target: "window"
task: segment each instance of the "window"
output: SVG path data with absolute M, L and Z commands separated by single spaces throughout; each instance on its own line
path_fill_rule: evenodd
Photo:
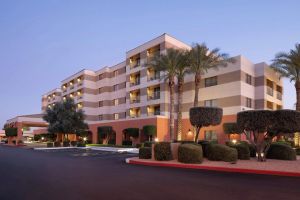
M 279 110 L 282 109 L 282 105 L 278 105 L 278 103 L 276 107 L 278 111 Z
M 118 70 L 116 70 L 113 72 L 113 76 L 116 77 L 118 76 Z
M 217 81 L 217 76 L 213 76 L 215 77 L 206 78 L 205 81 L 205 87 L 207 87 L 214 86 L 218 84 Z
M 269 101 L 267 101 L 267 108 L 271 110 L 273 110 L 273 103 Z
M 160 115 L 160 106 L 155 106 L 154 109 L 154 115 Z
M 250 84 L 251 86 L 252 84 L 252 76 L 248 74 L 246 74 L 246 83 Z
M 114 118 L 115 120 L 119 119 L 119 114 L 117 113 L 114 114 Z
M 246 100 L 246 107 L 251 108 L 252 108 L 252 99 L 247 97 Z
M 103 87 L 102 87 L 100 88 L 99 89 L 99 94 L 103 93 Z
M 113 87 L 113 91 L 117 91 L 118 89 L 118 85 L 114 85 Z
M 103 119 L 103 115 L 99 115 L 99 121 L 102 121 Z
M 103 101 L 99 101 L 99 107 L 103 107 Z
M 267 94 L 271 96 L 273 96 L 273 82 L 267 79 Z
M 210 140 L 208 141 L 213 140 L 217 140 L 217 136 L 216 131 L 212 130 L 208 130 L 204 132 L 205 140 Z
M 119 100 L 118 99 L 114 99 L 113 102 L 114 106 L 120 105 L 119 104 Z
M 100 81 L 101 80 L 105 77 L 103 76 L 105 75 L 101 74 L 98 76 Z
M 205 100 L 204 104 L 205 104 L 206 107 L 216 107 L 217 105 L 217 100 L 215 99 L 211 99 L 213 100 Z

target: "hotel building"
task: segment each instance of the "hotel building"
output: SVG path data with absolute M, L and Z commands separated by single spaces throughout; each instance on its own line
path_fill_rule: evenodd
M 156 54 L 164 54 L 168 48 L 185 49 L 190 49 L 190 46 L 167 34 L 164 34 L 160 36 L 126 52 L 126 60 L 114 66 L 101 68 L 97 71 L 83 70 L 67 78 L 61 82 L 60 87 L 49 92 L 42 96 L 42 110 L 44 113 L 47 107 L 52 107 L 55 103 L 63 100 L 68 97 L 73 98 L 78 108 L 83 110 L 86 116 L 86 120 L 92 133 L 93 144 L 98 142 L 97 129 L 100 126 L 112 126 L 116 133 L 116 143 L 121 145 L 123 138 L 123 129 L 136 127 L 141 129 L 145 125 L 157 125 L 157 137 L 159 141 L 169 140 L 169 105 L 170 107 L 168 83 L 161 79 L 163 72 L 158 72 L 150 66 L 146 65 L 147 61 Z M 200 139 L 217 139 L 223 143 L 227 138 L 223 131 L 223 123 L 236 121 L 236 114 L 241 111 L 255 109 L 271 109 L 273 110 L 282 108 L 282 82 L 274 71 L 265 63 L 253 63 L 243 56 L 239 55 L 234 57 L 236 62 L 218 70 L 210 70 L 202 76 L 201 86 L 199 94 L 199 102 L 201 106 L 215 106 L 223 108 L 223 117 L 222 124 L 218 126 L 202 128 L 200 135 Z M 193 106 L 194 94 L 194 75 L 190 74 L 185 77 L 183 100 L 183 126 L 182 133 L 183 140 L 191 140 L 193 137 L 189 130 L 192 129 L 189 120 L 189 109 Z M 142 133 L 139 140 L 143 139 Z M 175 103 L 177 97 L 175 94 Z

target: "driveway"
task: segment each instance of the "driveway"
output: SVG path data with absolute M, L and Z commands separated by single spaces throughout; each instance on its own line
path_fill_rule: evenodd
M 0 145 L 0 199 L 3 200 L 36 200 L 57 200 L 62 199 L 66 200 L 113 199 L 128 199 L 132 200 L 137 199 L 162 199 L 166 200 L 173 199 L 207 199 L 211 200 L 216 199 L 228 199 L 232 200 L 239 199 L 249 200 L 262 199 L 283 200 L 281 199 L 299 200 L 300 192 L 300 179 L 291 177 L 279 177 L 275 176 L 226 173 L 208 171 L 181 169 L 138 166 L 125 164 L 124 159 L 135 155 L 108 152 L 79 150 L 51 151 L 46 152 L 20 148 L 9 147 Z

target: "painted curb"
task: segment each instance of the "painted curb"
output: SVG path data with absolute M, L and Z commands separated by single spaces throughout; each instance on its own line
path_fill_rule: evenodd
M 217 167 L 207 166 L 203 166 L 188 164 L 184 164 L 166 163 L 162 163 L 152 162 L 146 161 L 148 162 L 133 160 L 130 158 L 126 158 L 126 163 L 130 164 L 141 165 L 150 166 L 165 167 L 180 168 L 189 169 L 193 169 L 206 170 L 223 172 L 238 173 L 251 174 L 270 175 L 282 176 L 295 177 L 300 177 L 300 172 L 288 172 L 283 171 L 263 170 L 259 170 L 249 169 L 237 168 Z

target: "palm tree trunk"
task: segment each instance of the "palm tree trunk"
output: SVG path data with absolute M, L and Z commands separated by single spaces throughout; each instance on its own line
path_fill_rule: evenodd
M 296 95 L 296 110 L 299 111 L 300 111 L 300 81 L 296 81 L 295 83 Z
M 170 96 L 170 140 L 173 141 L 174 139 L 174 111 L 175 104 L 174 99 L 174 77 L 170 77 L 169 80 Z
M 178 141 L 182 140 L 182 110 L 183 94 L 183 89 L 184 79 L 182 77 L 178 77 L 178 100 L 177 105 L 178 109 L 177 124 L 177 139 Z
M 195 92 L 194 103 L 194 107 L 198 107 L 199 106 L 199 102 L 198 98 L 200 86 L 201 78 L 201 74 L 198 72 L 196 72 L 195 77 Z

